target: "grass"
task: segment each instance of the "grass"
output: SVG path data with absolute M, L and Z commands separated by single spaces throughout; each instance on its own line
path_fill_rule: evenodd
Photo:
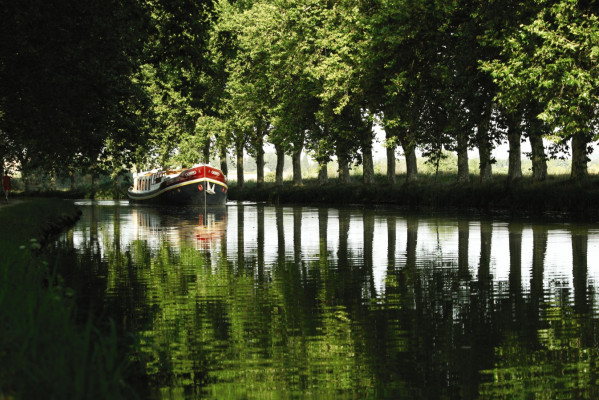
M 60 260 L 44 261 L 40 253 L 49 235 L 60 230 L 77 219 L 78 211 L 72 202 L 54 199 L 38 199 L 0 208 L 0 251 L 2 255 L 0 262 L 0 398 L 23 399 L 43 398 L 48 399 L 109 399 L 130 398 L 135 396 L 122 381 L 127 362 L 118 350 L 118 340 L 115 328 L 99 331 L 91 317 L 82 323 L 75 318 L 76 306 L 71 290 L 64 286 L 56 271 Z

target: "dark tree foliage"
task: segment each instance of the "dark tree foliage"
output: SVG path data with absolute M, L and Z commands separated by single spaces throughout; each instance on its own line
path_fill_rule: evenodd
M 14 152 L 26 151 L 43 165 L 69 162 L 75 157 L 95 159 L 105 145 L 106 139 L 110 137 L 121 146 L 128 147 L 142 137 L 140 118 L 145 106 L 145 93 L 131 78 L 137 71 L 142 55 L 148 20 L 145 9 L 139 2 L 132 0 L 58 0 L 54 1 L 25 0 L 21 1 L 4 1 L 0 10 L 0 129 Z
M 469 181 L 468 149 L 479 148 L 481 180 L 491 179 L 492 149 L 506 138 L 510 145 L 510 179 L 521 177 L 520 141 L 530 139 L 534 177 L 542 181 L 546 175 L 545 139 L 560 137 L 559 148 L 571 147 L 577 177 L 586 175 L 587 152 L 597 132 L 597 0 L 484 1 L 398 0 L 211 0 L 83 0 L 5 1 L 0 10 L 0 160 L 16 160 L 22 170 L 41 167 L 49 171 L 72 166 L 74 156 L 88 165 L 98 164 L 119 170 L 133 161 L 144 166 L 196 163 L 218 153 L 222 162 L 233 148 L 262 158 L 265 142 L 274 145 L 282 160 L 285 153 L 297 160 L 304 149 L 318 161 L 321 171 L 326 171 L 326 163 L 337 157 L 343 171 L 353 161 L 363 164 L 365 174 L 372 174 L 373 121 L 380 121 L 390 147 L 390 169 L 395 169 L 394 146 L 401 146 L 406 159 L 407 181 L 417 179 L 417 151 L 438 166 L 448 150 L 458 153 L 458 181 Z M 276 177 L 282 182 L 282 163 Z

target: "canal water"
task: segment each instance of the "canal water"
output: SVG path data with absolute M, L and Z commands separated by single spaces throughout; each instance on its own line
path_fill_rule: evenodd
M 594 224 L 495 219 L 472 215 L 416 214 L 394 209 L 352 208 L 323 208 L 235 203 L 216 209 L 150 207 L 119 202 L 83 202 L 78 203 L 84 213 L 77 224 L 58 238 L 56 246 L 76 257 L 79 266 L 64 276 L 82 301 L 114 319 L 119 328 L 131 333 L 137 343 L 133 363 L 140 366 L 155 398 L 264 399 L 427 399 L 598 398 L 599 371 L 598 320 L 599 254 L 599 226 Z

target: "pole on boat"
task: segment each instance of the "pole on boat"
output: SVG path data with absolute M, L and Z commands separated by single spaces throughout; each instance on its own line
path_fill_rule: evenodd
M 204 187 L 204 191 L 203 189 L 204 195 L 204 213 L 206 219 L 207 217 L 207 187 Z M 206 173 L 206 163 L 205 165 L 204 163 L 203 168 L 204 186 L 207 186 Z

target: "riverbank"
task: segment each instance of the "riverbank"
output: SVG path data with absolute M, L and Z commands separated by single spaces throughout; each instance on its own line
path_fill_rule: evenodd
M 582 181 L 573 181 L 565 177 L 551 177 L 543 182 L 535 182 L 527 178 L 509 183 L 505 177 L 497 177 L 490 183 L 473 182 L 466 184 L 457 184 L 454 180 L 441 176 L 436 179 L 431 176 L 425 176 L 415 182 L 390 185 L 379 179 L 375 184 L 367 185 L 357 182 L 342 184 L 332 181 L 326 185 L 320 185 L 314 180 L 308 180 L 299 186 L 286 183 L 281 187 L 269 183 L 259 187 L 253 182 L 241 188 L 231 185 L 229 192 L 229 200 L 263 202 L 276 204 L 339 205 L 389 205 L 415 209 L 424 209 L 477 210 L 483 212 L 496 212 L 536 216 L 566 215 L 574 217 L 588 216 L 599 217 L 599 177 L 592 176 Z
M 568 175 L 550 175 L 544 182 L 535 182 L 529 176 L 510 183 L 506 175 L 496 174 L 490 183 L 478 183 L 478 176 L 472 175 L 469 183 L 463 184 L 456 183 L 456 174 L 442 172 L 437 175 L 420 174 L 417 181 L 405 184 L 405 176 L 398 175 L 396 184 L 388 184 L 385 176 L 376 174 L 374 185 L 363 185 L 359 177 L 352 177 L 351 183 L 341 184 L 334 178 L 324 185 L 320 185 L 316 178 L 305 179 L 303 184 L 299 186 L 287 181 L 280 187 L 269 181 L 260 187 L 253 181 L 246 182 L 243 188 L 239 188 L 235 181 L 229 182 L 228 199 L 234 201 L 265 202 L 271 204 L 293 204 L 335 206 L 343 205 L 394 206 L 415 210 L 434 210 L 467 211 L 475 210 L 484 213 L 495 213 L 546 218 L 595 218 L 599 221 L 599 175 L 592 174 L 584 180 L 572 181 Z M 37 198 L 44 197 L 114 199 L 126 199 L 126 183 L 117 190 L 105 191 L 94 193 L 81 190 L 67 191 L 40 191 L 25 193 L 13 193 L 12 202 L 24 197 Z
M 96 398 L 124 398 L 120 371 L 123 364 L 122 357 L 117 351 L 117 338 L 100 332 L 91 320 L 83 324 L 75 320 L 76 305 L 70 288 L 65 287 L 57 271 L 60 260 L 52 260 L 42 256 L 44 243 L 54 234 L 73 224 L 79 218 L 80 212 L 72 202 L 56 199 L 12 200 L 0 208 L 0 315 L 0 398 L 28 399 L 33 398 L 79 399 Z

